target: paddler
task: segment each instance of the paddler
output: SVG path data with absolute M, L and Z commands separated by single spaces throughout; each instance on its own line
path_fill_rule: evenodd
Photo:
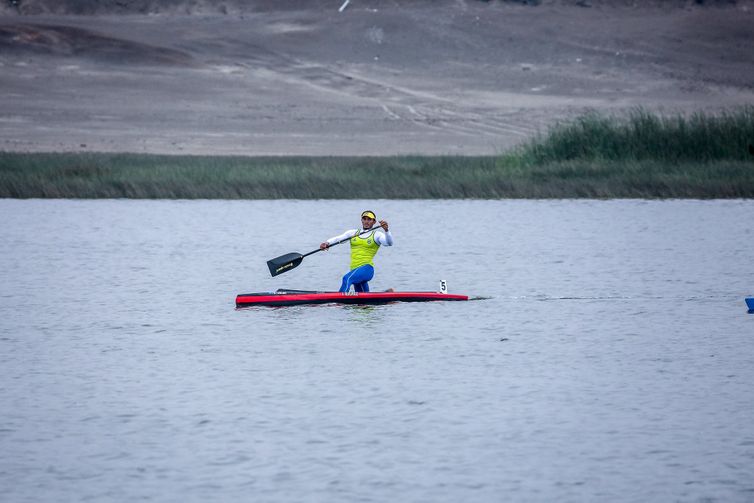
M 340 292 L 347 292 L 353 284 L 355 292 L 369 292 L 368 282 L 374 277 L 374 267 L 373 258 L 381 246 L 393 246 L 393 238 L 389 230 L 388 222 L 384 220 L 379 220 L 379 227 L 374 227 L 377 220 L 374 212 L 368 210 L 361 213 L 361 221 L 362 229 L 351 229 L 338 236 L 333 237 L 320 244 L 320 249 L 325 250 L 332 244 L 350 237 L 351 255 L 350 271 L 343 276 Z

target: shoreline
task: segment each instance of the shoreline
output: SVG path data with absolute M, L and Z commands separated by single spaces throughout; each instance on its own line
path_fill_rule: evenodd
M 488 156 L 294 157 L 240 157 L 89 153 L 84 154 L 52 153 L 42 154 L 8 153 L 0 153 L 0 198 L 97 199 L 123 198 L 138 199 L 747 199 L 754 198 L 754 161 L 722 161 L 667 163 L 656 161 L 565 161 L 525 167 L 512 156 Z M 379 183 L 364 186 L 363 180 L 377 179 Z
M 495 156 L 236 156 L 168 155 L 125 153 L 26 153 L 0 152 L 0 198 L 18 198 L 255 199 L 331 199 L 564 198 L 754 198 L 754 107 L 747 107 L 717 115 L 659 116 L 638 108 L 625 118 L 588 114 L 553 128 L 523 145 Z

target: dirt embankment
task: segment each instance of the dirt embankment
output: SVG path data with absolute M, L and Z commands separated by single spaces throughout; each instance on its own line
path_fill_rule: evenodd
M 10 0 L 0 0 L 0 14 L 17 13 L 27 15 L 71 14 L 77 15 L 148 14 L 230 14 L 279 11 L 296 11 L 312 9 L 339 9 L 345 0 L 205 0 Z M 511 5 L 538 6 L 573 6 L 585 8 L 595 7 L 668 8 L 710 7 L 727 7 L 746 4 L 749 0 L 466 0 L 470 2 L 494 3 Z M 354 6 L 370 8 L 400 7 L 409 4 L 427 3 L 427 0 L 400 1 L 394 0 L 349 0 Z
M 196 15 L 219 14 L 227 15 L 257 12 L 304 10 L 314 8 L 338 8 L 339 5 L 334 6 L 335 2 L 322 0 L 255 0 L 251 1 L 239 0 L 74 0 L 1 0 L 0 13 L 16 13 L 24 15 L 111 15 L 115 14 L 140 15 Z M 361 2 L 365 4 L 376 2 Z
M 15 4 L 0 0 L 0 87 L 0 150 L 42 151 L 83 150 L 210 154 L 283 155 L 492 154 L 525 140 L 555 122 L 591 110 L 619 113 L 636 106 L 667 112 L 721 109 L 754 103 L 753 11 L 750 2 L 647 2 L 583 0 L 541 1 L 536 7 L 522 2 L 463 0 L 353 0 L 339 13 L 344 1 L 221 0 L 216 2 L 197 0 L 23 0 Z

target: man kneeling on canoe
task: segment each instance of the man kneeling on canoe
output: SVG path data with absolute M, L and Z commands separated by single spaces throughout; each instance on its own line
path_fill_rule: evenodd
M 351 229 L 338 236 L 333 237 L 320 244 L 320 249 L 325 250 L 332 244 L 350 237 L 351 253 L 351 260 L 350 271 L 343 276 L 340 292 L 347 292 L 353 284 L 355 292 L 369 292 L 368 282 L 374 277 L 374 267 L 373 258 L 381 246 L 393 246 L 393 238 L 389 230 L 388 222 L 380 219 L 378 227 L 373 227 L 376 221 L 376 217 L 373 211 L 365 211 L 361 214 L 362 230 Z M 377 229 L 384 229 L 384 233 Z

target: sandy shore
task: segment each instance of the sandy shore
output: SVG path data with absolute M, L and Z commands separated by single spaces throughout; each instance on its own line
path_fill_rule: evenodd
M 620 113 L 636 105 L 667 112 L 710 111 L 754 103 L 754 10 L 749 2 L 720 7 L 637 7 L 597 4 L 587 7 L 554 3 L 535 6 L 450 0 L 404 2 L 352 2 L 340 13 L 341 2 L 295 2 L 296 8 L 280 9 L 267 2 L 248 2 L 255 9 L 225 9 L 226 14 L 196 12 L 123 15 L 17 14 L 5 7 L 0 25 L 0 151 L 117 151 L 186 154 L 309 155 L 494 154 L 527 139 L 555 122 L 591 110 Z

